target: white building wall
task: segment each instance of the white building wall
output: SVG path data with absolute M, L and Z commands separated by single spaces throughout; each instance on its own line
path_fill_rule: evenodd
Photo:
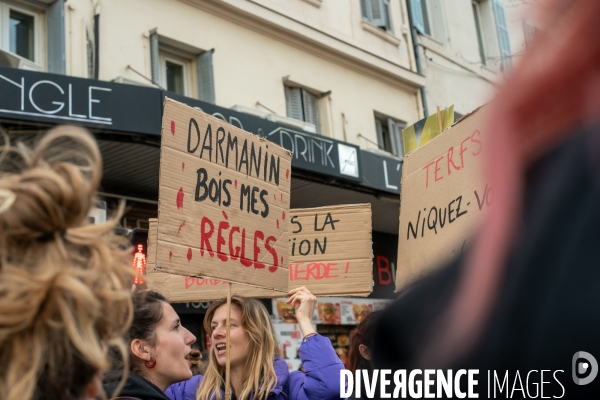
M 419 86 L 425 83 L 425 79 L 414 72 L 415 68 L 405 6 L 401 0 L 390 0 L 392 32 L 388 33 L 361 20 L 360 1 L 302 0 L 279 1 L 271 0 L 226 0 L 216 1 L 194 0 L 98 0 L 93 3 L 100 15 L 100 52 L 99 79 L 110 81 L 121 77 L 143 84 L 151 84 L 136 72 L 151 78 L 149 33 L 156 28 L 159 35 L 201 50 L 214 49 L 213 62 L 216 104 L 225 107 L 239 105 L 261 111 L 266 111 L 258 102 L 280 115 L 286 116 L 283 77 L 317 92 L 330 94 L 319 101 L 322 134 L 353 143 L 365 148 L 376 148 L 377 139 L 374 116 L 376 112 L 410 124 L 423 116 L 418 95 Z M 88 77 L 84 38 L 86 29 L 93 34 L 94 5 L 88 0 L 70 0 L 67 13 L 68 69 L 70 75 Z

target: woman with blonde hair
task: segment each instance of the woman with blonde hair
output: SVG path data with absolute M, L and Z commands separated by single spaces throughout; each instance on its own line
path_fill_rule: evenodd
M 57 127 L 44 136 L 32 150 L 21 144 L 11 146 L 6 135 L 4 145 L 0 150 L 0 398 L 4 400 L 71 399 L 93 399 L 101 395 L 101 374 L 108 366 L 106 351 L 107 345 L 119 345 L 123 334 L 130 325 L 132 308 L 130 290 L 134 273 L 130 265 L 131 254 L 120 238 L 113 233 L 114 221 L 90 226 L 88 219 L 101 178 L 102 164 L 100 152 L 92 136 L 77 127 Z
M 311 321 L 317 299 L 303 286 L 289 292 L 290 297 L 287 302 L 295 309 L 295 314 L 304 338 L 298 352 L 306 373 L 295 371 L 289 373 L 287 364 L 280 356 L 277 341 L 269 314 L 263 304 L 257 300 L 236 296 L 232 297 L 230 328 L 230 372 L 232 398 L 239 400 L 298 400 L 315 399 L 326 400 L 339 398 L 339 387 L 340 371 L 344 368 L 328 339 L 317 334 L 314 330 Z M 212 345 L 209 357 L 209 365 L 204 376 L 198 375 L 189 380 L 171 386 L 165 393 L 171 400 L 225 400 L 224 390 L 226 357 L 226 318 L 227 310 L 226 299 L 213 302 L 204 319 L 205 330 L 211 335 Z

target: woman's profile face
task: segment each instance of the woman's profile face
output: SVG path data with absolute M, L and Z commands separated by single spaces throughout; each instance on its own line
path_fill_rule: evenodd
M 231 368 L 244 365 L 250 346 L 250 337 L 246 330 L 242 327 L 242 317 L 241 312 L 236 305 L 232 305 L 230 319 L 230 364 Z M 220 366 L 224 367 L 226 363 L 226 328 L 227 306 L 223 305 L 216 309 L 211 321 L 212 337 L 212 349 Z
M 163 316 L 156 328 L 156 341 L 152 352 L 156 362 L 156 366 L 148 371 L 156 381 L 168 385 L 181 381 L 192 378 L 191 363 L 185 358 L 191 352 L 191 346 L 196 340 L 195 336 L 185 328 L 181 326 L 179 317 L 171 305 L 166 302 L 162 302 L 162 308 Z

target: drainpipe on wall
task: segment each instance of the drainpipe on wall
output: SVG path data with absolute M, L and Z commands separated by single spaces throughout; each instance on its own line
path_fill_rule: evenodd
M 94 79 L 99 80 L 99 22 L 100 14 L 96 13 L 94 16 Z
M 418 75 L 419 74 L 424 76 L 421 62 L 421 58 L 419 50 L 418 39 L 417 34 L 417 30 L 413 22 L 412 14 L 411 1 L 407 0 L 406 2 L 407 4 L 409 20 L 411 36 L 415 58 L 415 61 Z M 429 114 L 427 104 L 426 93 L 425 88 L 423 85 L 420 89 L 422 104 L 424 115 L 426 118 Z

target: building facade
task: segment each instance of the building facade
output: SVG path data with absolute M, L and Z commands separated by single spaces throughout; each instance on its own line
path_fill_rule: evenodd
M 520 0 L 284 0 L 0 0 L 0 126 L 14 138 L 28 139 L 54 125 L 71 122 L 87 127 L 97 137 L 106 163 L 101 196 L 111 205 L 124 198 L 129 206 L 123 226 L 147 228 L 147 220 L 157 216 L 161 112 L 165 96 L 172 97 L 285 147 L 293 152 L 291 207 L 300 208 L 349 203 L 372 203 L 375 288 L 371 298 L 393 298 L 398 227 L 400 183 L 403 149 L 400 131 L 440 107 L 454 104 L 457 115 L 464 115 L 486 102 L 521 50 L 530 29 L 519 16 Z M 205 304 L 178 305 L 178 311 L 189 316 L 188 321 L 200 330 L 196 315 L 205 311 Z M 333 329 L 331 335 L 344 337 L 344 331 Z

